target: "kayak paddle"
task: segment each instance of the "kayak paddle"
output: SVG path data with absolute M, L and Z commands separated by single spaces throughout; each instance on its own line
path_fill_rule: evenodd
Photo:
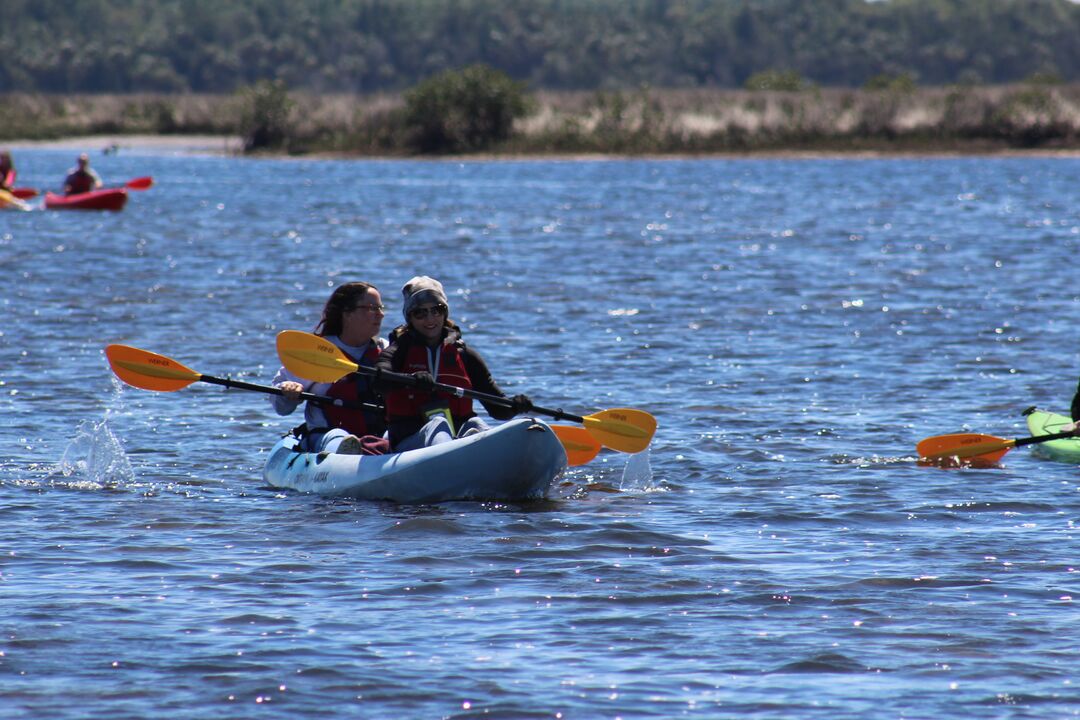
M 550 425 L 551 429 L 559 439 L 566 453 L 569 465 L 574 466 L 585 465 L 596 457 L 601 449 L 601 445 L 586 428 L 578 426 L 556 425 Z
M 149 189 L 153 186 L 153 178 L 149 176 L 136 178 L 125 183 L 124 187 L 131 190 L 141 191 Z
M 1015 439 L 1007 439 L 978 433 L 964 433 L 936 436 L 925 439 L 918 443 L 916 449 L 921 459 L 931 461 L 941 461 L 955 458 L 963 460 L 977 459 L 982 462 L 996 462 L 1012 448 L 1030 444 L 1044 442 L 1076 436 L 1077 432 L 1071 431 L 1040 436 Z
M 30 211 L 31 207 L 24 201 L 12 193 L 6 190 L 0 189 L 0 208 L 10 205 L 22 211 Z
M 415 385 L 415 380 L 411 375 L 377 370 L 358 365 L 350 360 L 332 343 L 319 336 L 299 331 L 282 331 L 277 337 L 278 354 L 286 368 L 295 375 L 319 382 L 332 382 L 349 373 L 356 372 L 377 376 L 388 382 L 409 386 Z M 534 406 L 531 411 L 560 420 L 567 420 L 582 424 L 597 441 L 604 446 L 621 452 L 636 453 L 647 449 L 658 423 L 651 414 L 641 410 L 624 408 L 604 410 L 584 417 L 557 410 Z M 513 403 L 507 398 L 435 382 L 434 389 L 456 397 L 466 397 L 507 407 Z
M 203 382 L 232 388 L 278 395 L 286 394 L 280 388 L 255 384 L 200 374 L 169 358 L 155 353 L 124 345 L 112 344 L 105 348 L 107 358 L 114 373 L 127 384 L 143 389 L 164 392 L 179 390 L 195 382 Z M 382 411 L 382 406 L 366 403 L 348 402 L 332 397 L 302 392 L 299 398 L 317 403 Z
M 33 188 L 24 187 L 20 188 L 15 188 L 10 191 L 16 197 L 23 200 L 33 199 L 39 195 L 39 191 Z

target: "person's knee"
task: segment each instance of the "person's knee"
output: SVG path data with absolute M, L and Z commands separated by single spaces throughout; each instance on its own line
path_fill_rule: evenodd
M 463 423 L 458 432 L 458 437 L 464 437 L 473 435 L 491 428 L 478 416 L 474 416 Z
M 333 428 L 325 433 L 318 441 L 317 448 L 319 452 L 334 452 L 343 439 L 349 435 L 347 431 L 341 428 Z
M 453 439 L 453 434 L 451 426 L 448 420 L 444 416 L 439 416 L 431 419 L 424 428 L 422 432 L 425 438 L 425 444 L 429 446 L 442 443 L 447 442 Z

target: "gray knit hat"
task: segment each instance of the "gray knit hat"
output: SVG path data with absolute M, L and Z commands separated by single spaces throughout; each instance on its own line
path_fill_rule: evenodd
M 403 315 L 408 321 L 410 311 L 418 305 L 424 302 L 442 303 L 449 310 L 448 300 L 441 283 L 429 276 L 416 276 L 411 279 L 402 287 L 403 303 Z

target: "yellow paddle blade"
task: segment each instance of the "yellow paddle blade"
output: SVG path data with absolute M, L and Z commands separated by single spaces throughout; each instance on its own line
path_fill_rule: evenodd
M 595 458 L 601 449 L 601 445 L 585 427 L 576 426 L 550 425 L 551 428 L 562 444 L 567 456 L 569 465 L 577 466 L 586 464 Z
M 2 208 L 9 205 L 23 211 L 30 211 L 31 207 L 25 202 L 7 190 L 0 189 L 0 208 Z
M 645 450 L 650 443 L 657 427 L 657 420 L 650 414 L 641 410 L 625 408 L 615 408 L 601 411 L 583 418 L 585 427 L 602 445 L 621 452 L 636 453 Z
M 959 433 L 928 438 L 918 443 L 916 448 L 920 458 L 931 461 L 948 460 L 954 458 L 964 460 L 977 459 L 982 462 L 995 462 L 1007 453 L 1015 444 L 1015 439 L 1007 439 L 976 433 Z
M 143 389 L 167 392 L 181 389 L 200 379 L 200 374 L 165 356 L 125 345 L 112 344 L 106 347 L 105 352 L 113 372 L 125 383 Z
M 276 341 L 278 354 L 287 370 L 299 377 L 318 382 L 332 383 L 347 374 L 357 371 L 358 365 L 350 360 L 332 343 L 319 336 L 300 331 L 285 330 L 279 333 Z

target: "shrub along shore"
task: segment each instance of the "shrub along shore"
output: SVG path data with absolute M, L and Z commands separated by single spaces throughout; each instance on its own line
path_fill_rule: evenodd
M 1080 85 L 1030 83 L 1005 86 L 962 86 L 937 88 L 889 87 L 877 89 L 724 90 L 720 89 L 526 93 L 514 84 L 495 77 L 498 92 L 492 93 L 488 75 L 449 88 L 450 74 L 400 95 L 312 95 L 288 92 L 281 84 L 263 83 L 231 95 L 0 95 L 0 144 L 14 140 L 44 140 L 92 135 L 226 135 L 243 137 L 243 152 L 361 156 L 617 154 L 638 155 L 804 152 L 959 153 L 1080 150 Z

